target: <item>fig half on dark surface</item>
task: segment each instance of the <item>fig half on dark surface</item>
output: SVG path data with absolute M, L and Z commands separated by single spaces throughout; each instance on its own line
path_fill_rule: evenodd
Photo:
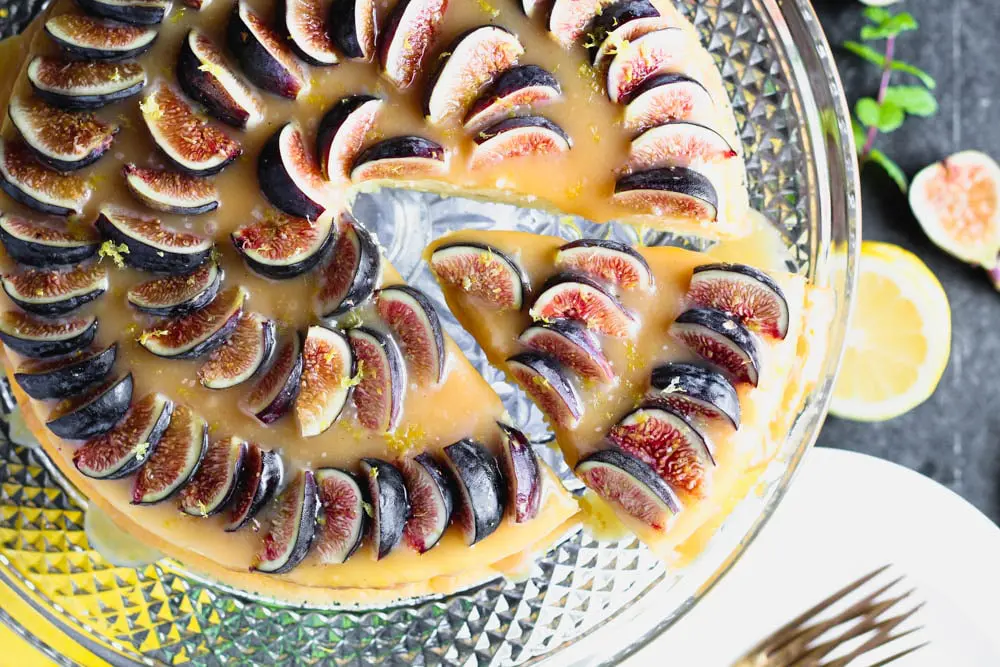
M 272 423 L 287 413 L 294 403 L 298 395 L 303 364 L 302 351 L 302 338 L 298 332 L 290 331 L 279 337 L 273 360 L 267 369 L 255 382 L 251 390 L 244 399 L 241 408 L 264 424 Z
M 424 67 L 442 24 L 449 0 L 401 0 L 396 5 L 389 19 L 387 28 L 380 38 L 379 51 L 381 65 L 386 79 L 402 90 L 412 85 Z
M 104 294 L 108 289 L 109 281 L 106 269 L 97 263 L 82 264 L 75 268 L 63 271 L 57 270 L 25 269 L 15 273 L 2 275 L 2 289 L 14 303 L 29 313 L 46 316 L 57 316 L 67 314 Z
M 583 275 L 568 273 L 561 273 L 553 276 L 545 284 L 536 298 L 529 312 L 534 319 L 546 322 L 562 319 L 567 319 L 580 322 L 592 331 L 599 334 L 621 338 L 629 338 L 636 332 L 638 324 L 635 318 L 612 293 L 599 283 Z
M 175 359 L 192 359 L 209 353 L 221 346 L 234 331 L 238 323 L 249 293 L 245 287 L 237 286 L 228 289 L 218 295 L 214 301 L 202 309 L 180 317 L 156 323 L 153 327 L 144 331 L 139 338 L 140 345 L 157 356 Z
M 367 148 L 355 159 L 351 172 L 351 179 L 356 182 L 385 179 L 414 180 L 443 174 L 447 167 L 444 148 L 440 144 L 425 138 L 414 136 L 401 136 L 386 139 Z
M 693 308 L 681 314 L 670 328 L 670 334 L 686 345 L 690 350 L 729 375 L 737 383 L 746 382 L 753 386 L 757 386 L 761 366 L 758 339 L 732 316 L 719 310 L 707 308 Z
M 788 303 L 780 286 L 766 273 L 753 267 L 741 264 L 720 263 L 704 265 L 695 268 L 687 295 L 687 301 L 691 306 L 713 308 L 732 314 L 747 327 L 764 335 L 784 340 L 787 333 L 790 319 Z
M 699 417 L 711 420 L 721 419 L 728 422 L 735 428 L 739 428 L 741 416 L 739 397 L 734 387 L 724 375 L 713 370 L 692 364 L 674 362 L 660 365 L 653 369 L 647 399 L 651 403 L 664 405 L 676 412 L 689 417 Z
M 550 322 L 536 322 L 523 331 L 518 338 L 519 342 L 530 350 L 548 355 L 558 362 L 562 367 L 575 373 L 584 380 L 601 383 L 611 383 L 615 378 L 614 369 L 603 351 L 599 338 L 583 324 L 577 321 L 561 319 Z
M 406 381 L 404 360 L 396 343 L 388 336 L 377 330 L 366 327 L 348 329 L 347 335 L 360 371 L 360 380 L 354 389 L 353 396 L 357 419 L 363 427 L 380 432 L 391 432 L 400 420 L 405 392 Z
M 37 56 L 28 65 L 27 76 L 37 96 L 45 102 L 64 109 L 75 110 L 96 109 L 138 94 L 146 84 L 146 73 L 140 64 L 134 62 L 76 61 L 50 56 Z
M 575 469 L 577 476 L 596 494 L 628 515 L 654 530 L 665 531 L 673 518 L 681 511 L 681 504 L 673 490 L 649 465 L 632 455 L 615 449 L 609 449 L 595 452 L 578 463 Z
M 68 398 L 103 380 L 110 372 L 117 356 L 118 344 L 114 342 L 106 348 L 89 348 L 65 357 L 41 360 L 28 359 L 19 365 L 14 375 L 14 379 L 25 393 L 32 398 L 39 400 Z
M 512 257 L 495 247 L 480 243 L 459 242 L 440 245 L 430 256 L 430 266 L 436 277 L 441 283 L 470 296 L 499 311 L 521 310 L 526 300 L 530 284 L 526 271 Z
M 532 520 L 537 514 L 541 505 L 542 489 L 542 477 L 538 459 L 527 438 L 520 430 L 503 423 L 497 423 L 501 433 L 500 445 L 501 453 L 499 460 L 502 476 L 506 484 L 508 510 L 516 524 Z
M 216 349 L 198 370 L 198 376 L 202 385 L 211 389 L 224 389 L 235 386 L 250 379 L 269 362 L 275 343 L 275 323 L 258 313 L 243 312 L 230 336 L 223 345 Z
M 95 479 L 117 479 L 128 476 L 140 468 L 147 458 L 152 455 L 169 424 L 173 410 L 173 402 L 161 394 L 153 393 L 145 396 L 134 402 L 126 415 L 115 428 L 87 442 L 73 453 L 74 464 L 82 474 Z
M 162 21 L 170 4 L 170 0 L 78 0 L 81 7 L 87 12 L 91 14 L 116 20 L 135 25 L 155 25 Z
M 98 328 L 97 318 L 93 315 L 68 317 L 60 319 L 45 319 L 15 310 L 8 310 L 0 314 L 0 339 L 12 351 L 23 356 L 35 358 L 45 358 L 71 353 L 86 347 L 93 342 Z
M 13 199 L 39 212 L 64 217 L 81 213 L 91 194 L 91 190 L 86 181 L 75 175 L 65 174 L 49 169 L 38 162 L 33 152 L 24 143 L 0 141 L 0 188 Z
M 265 220 L 248 224 L 235 230 L 231 236 L 234 245 L 249 267 L 256 273 L 268 278 L 280 280 L 294 278 L 310 271 L 318 265 L 333 242 L 334 238 L 332 221 L 328 217 L 315 221 L 275 213 Z
M 108 207 L 101 207 L 96 225 L 99 231 L 117 246 L 125 246 L 128 250 L 120 252 L 125 263 L 140 270 L 173 274 L 192 271 L 209 259 L 213 243 L 211 239 L 165 227 L 157 218 L 139 215 L 123 209 Z
M 551 73 L 536 65 L 522 65 L 507 70 L 497 77 L 471 106 L 465 118 L 465 129 L 474 132 L 497 123 L 526 108 L 533 109 L 556 100 L 561 96 L 561 88 L 557 80 Z
M 95 255 L 101 243 L 100 235 L 92 225 L 58 225 L 53 223 L 36 221 L 8 213 L 0 212 L 0 238 L 7 253 L 18 264 L 46 268 L 77 264 Z
M 453 500 L 451 486 L 446 473 L 432 456 L 425 452 L 402 462 L 400 467 L 405 481 L 410 507 L 410 514 L 404 529 L 404 537 L 408 545 L 419 553 L 424 553 L 434 547 L 440 540 L 449 524 L 453 509 Z
M 100 120 L 94 114 L 79 112 L 68 112 L 35 99 L 26 100 L 20 97 L 12 97 L 8 109 L 10 121 L 21 135 L 25 143 L 43 164 L 58 171 L 72 171 L 91 165 L 103 156 L 113 143 L 118 127 Z
M 152 453 L 147 456 L 132 485 L 131 504 L 154 504 L 170 498 L 194 475 L 201 463 L 208 445 L 208 426 L 205 420 L 185 405 L 179 405 L 174 408 L 168 425 Z
M 719 201 L 717 191 L 709 178 L 692 168 L 674 166 L 633 173 L 623 176 L 616 183 L 614 201 L 641 212 L 664 216 L 687 218 L 697 221 L 713 222 L 717 219 Z
M 222 281 L 223 273 L 215 262 L 206 262 L 192 272 L 156 278 L 134 285 L 127 293 L 127 302 L 133 307 L 147 314 L 168 317 L 184 315 L 205 307 L 216 297 Z
M 404 477 L 398 469 L 388 462 L 373 458 L 363 458 L 360 463 L 362 475 L 366 480 L 372 507 L 372 516 L 371 541 L 374 554 L 377 560 L 384 558 L 400 543 L 410 511 L 410 507 Z
M 85 439 L 107 432 L 119 422 L 129 408 L 133 393 L 133 379 L 130 373 L 120 378 L 97 388 L 84 395 L 67 400 L 57 406 L 49 416 L 46 425 L 57 437 L 67 439 Z
M 507 358 L 508 371 L 540 409 L 558 426 L 572 429 L 578 425 L 583 413 L 582 401 L 575 387 L 569 379 L 564 368 L 551 356 L 535 352 L 526 352 Z
M 654 279 L 650 266 L 640 253 L 630 246 L 622 243 L 606 239 L 580 239 L 561 246 L 556 256 L 555 264 L 562 271 L 582 273 L 625 290 L 635 290 L 648 291 L 653 287 Z
M 72 14 L 64 14 L 47 20 L 45 24 L 46 32 L 65 54 L 79 59 L 116 61 L 136 57 L 147 51 L 154 43 L 158 34 L 156 29 L 145 26 L 130 25 L 84 15 Z
M 182 215 L 199 215 L 216 210 L 219 205 L 219 194 L 214 184 L 207 180 L 186 174 L 163 170 L 139 167 L 128 162 L 122 170 L 128 190 L 142 203 L 155 210 Z
M 564 130 L 550 120 L 540 116 L 522 116 L 503 120 L 479 132 L 475 138 L 477 144 L 470 159 L 470 166 L 475 169 L 492 167 L 516 158 L 564 154 L 572 148 L 572 140 Z
M 206 517 L 222 511 L 235 494 L 241 474 L 248 446 L 244 440 L 236 437 L 224 437 L 210 442 L 200 465 L 190 481 L 181 488 L 179 499 L 179 506 L 182 511 L 192 516 Z
M 346 214 L 341 223 L 340 233 L 328 260 L 321 273 L 315 308 L 316 314 L 324 320 L 336 319 L 370 300 L 381 281 L 382 271 L 382 257 L 377 243 L 368 231 Z
M 407 361 L 409 372 L 415 381 L 422 384 L 435 384 L 444 379 L 446 352 L 443 332 L 437 312 L 427 296 L 417 289 L 407 285 L 396 285 L 378 290 L 376 301 L 377 311 L 398 342 Z
M 314 540 L 319 506 L 316 482 L 313 471 L 305 470 L 298 474 L 289 485 L 275 500 L 272 511 L 269 529 L 263 540 L 262 547 L 252 567 L 253 570 L 272 574 L 278 574 L 290 571 L 302 562 Z
M 301 437 L 313 437 L 322 433 L 338 420 L 352 393 L 356 380 L 356 362 L 351 345 L 344 333 L 320 326 L 311 326 L 308 331 L 303 347 L 303 363 L 298 396 L 295 402 L 295 411 Z
M 381 19 L 379 8 L 380 4 L 375 0 L 335 0 L 331 3 L 329 18 L 330 34 L 335 44 L 346 57 L 356 59 L 372 60 L 375 55 Z
M 240 529 L 254 518 L 274 495 L 283 482 L 284 468 L 280 455 L 272 451 L 262 449 L 255 444 L 249 442 L 241 474 L 229 513 L 229 518 L 225 526 L 225 531 L 230 532 Z
M 444 448 L 445 459 L 453 477 L 457 491 L 455 521 L 462 533 L 466 544 L 470 546 L 488 537 L 499 527 L 505 511 L 504 487 L 495 458 L 479 443 L 470 439 L 463 439 Z
M 203 105 L 210 115 L 227 124 L 242 129 L 252 128 L 263 120 L 264 114 L 262 102 L 249 86 L 231 67 L 219 47 L 208 37 L 196 29 L 192 29 L 182 44 L 177 66 L 177 76 L 180 86 L 187 95 Z
M 305 73 L 288 44 L 243 0 L 239 0 L 234 7 L 229 23 L 227 36 L 229 48 L 238 60 L 245 75 L 257 86 L 271 93 L 294 100 L 309 87 Z
M 279 9 L 284 25 L 284 31 L 296 54 L 304 61 L 315 66 L 328 66 L 337 64 L 339 59 L 327 26 L 326 4 L 318 0 L 282 0 Z
M 326 113 L 320 123 L 317 135 L 317 152 L 325 177 L 331 181 L 350 180 L 351 166 L 362 150 L 367 137 L 385 104 L 380 98 L 368 95 L 355 95 L 342 98 Z
M 301 128 L 296 123 L 287 123 L 271 136 L 262 148 L 258 161 L 258 181 L 262 192 L 273 205 L 289 215 L 316 221 L 324 212 L 333 198 L 328 183 L 323 177 L 318 163 L 306 141 Z
M 316 541 L 316 550 L 322 564 L 335 564 L 345 562 L 360 546 L 368 526 L 368 516 L 365 511 L 365 493 L 353 475 L 346 471 L 335 468 L 320 468 L 315 473 L 320 505 L 320 518 Z

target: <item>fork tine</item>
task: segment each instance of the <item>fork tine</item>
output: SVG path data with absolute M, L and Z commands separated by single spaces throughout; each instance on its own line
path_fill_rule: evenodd
M 893 655 L 885 659 L 871 665 L 869 667 L 882 667 L 913 653 L 927 646 L 931 642 L 927 641 Z
M 862 620 L 851 627 L 845 632 L 811 648 L 801 657 L 798 661 L 811 660 L 811 664 L 818 662 L 848 641 L 872 633 L 872 635 L 860 645 L 844 656 L 826 664 L 826 667 L 841 667 L 850 663 L 850 661 L 874 649 L 906 636 L 915 630 L 910 630 L 893 635 L 893 630 L 901 623 L 912 616 L 922 605 L 918 605 L 907 612 L 875 622 L 885 610 L 863 615 Z M 896 601 L 906 596 L 899 597 Z

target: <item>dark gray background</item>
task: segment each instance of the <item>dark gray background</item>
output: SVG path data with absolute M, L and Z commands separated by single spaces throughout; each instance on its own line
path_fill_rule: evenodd
M 942 281 L 952 306 L 953 345 L 950 363 L 934 396 L 909 414 L 881 424 L 864 424 L 829 418 L 820 438 L 820 445 L 861 451 L 901 463 L 938 480 L 968 499 L 995 521 L 1000 523 L 1000 298 L 983 270 L 965 266 L 931 245 L 911 214 L 906 199 L 876 166 L 867 166 L 862 175 L 864 239 L 896 243 L 918 254 Z M 919 31 L 899 37 L 897 54 L 931 73 L 938 81 L 939 114 L 931 119 L 910 118 L 897 133 L 879 138 L 877 146 L 894 158 L 911 177 L 923 166 L 959 150 L 978 149 L 1000 159 L 1000 0 L 905 0 L 892 8 L 906 8 L 921 24 Z M 836 56 L 851 105 L 859 96 L 874 95 L 878 84 L 877 70 L 836 46 L 845 39 L 855 38 L 863 20 L 861 3 L 855 0 L 813 0 Z

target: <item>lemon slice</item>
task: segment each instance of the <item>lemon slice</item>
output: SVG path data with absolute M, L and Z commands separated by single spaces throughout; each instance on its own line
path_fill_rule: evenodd
M 884 243 L 864 242 L 862 246 L 856 311 L 847 338 L 847 348 L 829 412 L 840 417 L 861 421 L 884 421 L 908 412 L 933 394 L 948 363 L 951 344 L 951 315 L 948 299 L 938 279 L 917 256 L 897 246 Z

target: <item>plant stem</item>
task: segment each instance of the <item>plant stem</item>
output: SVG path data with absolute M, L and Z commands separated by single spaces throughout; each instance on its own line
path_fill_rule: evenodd
M 891 67 L 894 59 L 895 41 L 896 37 L 893 35 L 886 38 L 885 55 L 881 78 L 876 100 L 879 105 L 883 104 L 890 83 L 892 72 Z M 861 151 L 860 160 L 864 164 L 873 148 L 878 131 L 877 127 L 871 125 L 868 129 L 865 143 Z

